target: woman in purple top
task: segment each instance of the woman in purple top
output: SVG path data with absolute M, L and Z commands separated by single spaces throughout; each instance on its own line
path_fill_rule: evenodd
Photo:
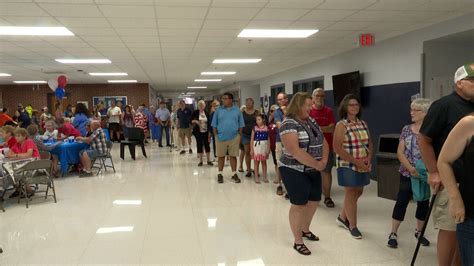
M 397 248 L 398 244 L 397 239 L 397 232 L 400 225 L 404 218 L 407 207 L 413 195 L 410 177 L 420 176 L 415 168 L 416 161 L 421 160 L 421 155 L 417 140 L 417 136 L 424 118 L 431 104 L 431 100 L 419 98 L 415 100 L 411 103 L 411 119 L 413 123 L 404 127 L 401 134 L 397 152 L 398 158 L 401 163 L 399 171 L 400 173 L 400 185 L 396 203 L 393 210 L 392 219 L 392 230 L 389 236 L 387 246 L 393 248 Z M 415 216 L 417 220 L 415 232 L 415 239 L 417 239 L 423 226 L 428 209 L 429 203 L 427 200 L 417 202 L 417 207 Z M 429 246 L 430 242 L 424 236 L 421 241 L 422 246 Z

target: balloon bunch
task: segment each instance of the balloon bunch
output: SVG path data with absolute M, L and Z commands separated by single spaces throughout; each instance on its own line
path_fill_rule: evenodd
M 67 77 L 63 75 L 61 75 L 56 79 L 51 79 L 48 81 L 48 85 L 55 94 L 55 95 L 58 100 L 62 100 L 64 98 L 65 94 L 65 87 L 67 84 Z

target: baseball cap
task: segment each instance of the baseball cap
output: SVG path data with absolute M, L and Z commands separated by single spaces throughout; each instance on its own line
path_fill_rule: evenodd
M 454 83 L 456 83 L 461 80 L 467 78 L 474 78 L 474 63 L 468 63 L 458 68 L 454 76 Z

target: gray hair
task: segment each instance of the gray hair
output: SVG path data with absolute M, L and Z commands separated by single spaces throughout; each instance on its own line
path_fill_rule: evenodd
M 428 110 L 432 103 L 432 102 L 430 99 L 426 98 L 418 98 L 414 100 L 413 100 L 411 104 L 411 106 L 417 108 L 421 110 L 422 112 L 427 113 Z
M 325 92 L 323 88 L 317 88 L 313 90 L 312 95 L 313 96 L 315 96 L 317 92 L 323 91 L 322 92 L 324 93 Z
M 54 120 L 47 120 L 45 123 L 45 125 L 49 124 L 55 128 L 56 130 L 57 126 L 57 125 Z

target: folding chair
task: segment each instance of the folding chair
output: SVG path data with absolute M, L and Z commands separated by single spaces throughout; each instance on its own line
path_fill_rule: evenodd
M 26 207 L 28 208 L 30 199 L 27 194 L 27 188 L 32 184 L 37 184 L 46 185 L 46 191 L 36 191 L 36 193 L 45 192 L 45 200 L 48 196 L 49 189 L 52 189 L 53 193 L 54 202 L 57 202 L 54 182 L 51 176 L 51 170 L 52 164 L 51 160 L 47 159 L 42 159 L 33 161 L 27 163 L 15 171 L 17 176 L 19 177 L 20 195 L 18 199 L 18 203 L 20 203 L 21 197 L 24 194 L 26 201 Z
M 113 146 L 112 140 L 111 142 L 110 140 L 106 142 L 107 148 L 105 153 L 100 155 L 95 158 L 93 164 L 92 164 L 94 168 L 99 168 L 97 174 L 98 176 L 102 170 L 102 169 L 106 169 L 104 170 L 107 171 L 107 167 L 112 168 L 115 174 L 115 172 L 116 172 L 113 161 L 111 153 L 111 150 Z M 107 164 L 107 159 L 110 159 L 110 164 Z M 97 161 L 99 165 L 97 166 L 95 166 L 96 164 Z

